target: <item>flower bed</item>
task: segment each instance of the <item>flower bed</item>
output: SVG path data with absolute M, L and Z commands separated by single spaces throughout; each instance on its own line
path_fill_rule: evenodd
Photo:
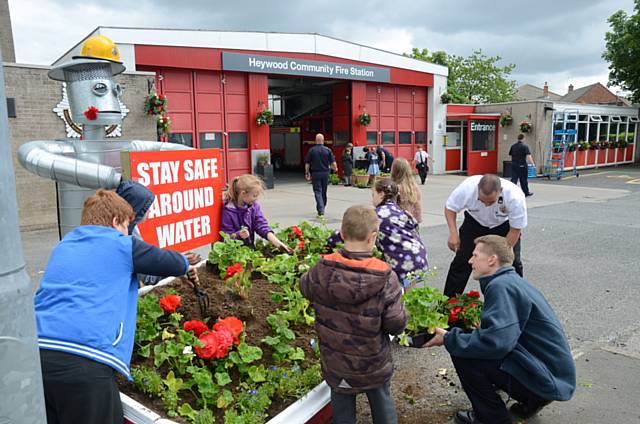
M 294 254 L 279 254 L 263 245 L 263 253 L 248 249 L 239 241 L 226 239 L 214 245 L 208 263 L 198 269 L 201 289 L 209 295 L 210 303 L 206 316 L 202 318 L 195 292 L 185 283 L 156 288 L 139 299 L 136 345 L 132 361 L 133 383 L 120 381 L 121 390 L 131 398 L 179 423 L 241 423 L 284 422 L 280 415 L 310 418 L 329 402 L 328 388 L 322 384 L 317 345 L 313 328 L 313 314 L 298 288 L 299 277 L 315 263 L 326 248 L 325 240 L 330 233 L 328 229 L 304 223 L 277 233 L 294 249 Z M 304 397 L 303 405 L 295 401 Z M 287 407 L 294 403 L 293 411 Z

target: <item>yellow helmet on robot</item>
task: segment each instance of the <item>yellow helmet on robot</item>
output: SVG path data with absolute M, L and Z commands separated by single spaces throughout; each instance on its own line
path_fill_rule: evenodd
M 109 38 L 103 35 L 97 35 L 89 38 L 83 43 L 79 57 L 80 58 L 89 58 L 107 60 L 112 62 L 121 63 L 119 50 L 116 44 Z

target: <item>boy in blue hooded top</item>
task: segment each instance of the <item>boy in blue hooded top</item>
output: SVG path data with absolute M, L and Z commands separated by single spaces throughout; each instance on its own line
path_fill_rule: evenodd
M 187 259 L 179 253 L 161 249 L 129 236 L 128 226 L 135 217 L 131 206 L 113 191 L 99 190 L 85 201 L 80 227 L 67 234 L 54 248 L 34 300 L 48 423 L 123 423 L 122 408 L 114 375 L 116 370 L 131 380 L 129 365 L 134 343 L 138 286 L 136 272 L 168 276 L 185 275 L 190 269 Z
M 553 400 L 565 401 L 571 398 L 576 386 L 576 375 L 575 366 L 566 336 L 550 305 L 539 291 L 516 273 L 512 265 L 514 255 L 505 238 L 495 235 L 488 235 L 475 239 L 476 246 L 470 261 L 473 278 L 478 280 L 486 302 L 481 317 L 481 327 L 465 334 L 458 327 L 448 331 L 438 328 L 435 337 L 427 343 L 425 347 L 444 345 L 450 354 L 462 385 L 473 407 L 473 411 L 459 411 L 455 417 L 457 423 L 478 423 L 493 424 L 512 423 L 505 405 L 496 392 L 499 388 L 519 402 L 510 407 L 513 414 L 523 418 L 531 417 Z

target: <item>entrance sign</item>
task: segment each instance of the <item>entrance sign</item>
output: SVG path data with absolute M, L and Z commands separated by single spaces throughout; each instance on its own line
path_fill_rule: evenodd
M 471 122 L 471 126 L 470 128 L 472 132 L 480 132 L 491 131 L 495 131 L 496 127 L 496 123 L 492 123 L 473 121 Z
M 239 71 L 259 73 L 294 75 L 337 79 L 360 80 L 365 81 L 390 82 L 390 68 L 385 68 L 344 63 L 326 62 L 293 58 L 224 52 L 222 52 L 222 66 L 223 70 Z
M 144 185 L 155 194 L 156 198 L 149 210 L 147 220 L 138 226 L 144 241 L 162 248 L 166 248 L 182 252 L 218 241 L 222 203 L 222 190 L 223 176 L 220 167 L 221 162 L 219 149 L 202 149 L 196 150 L 130 152 L 122 152 L 123 174 L 127 177 Z

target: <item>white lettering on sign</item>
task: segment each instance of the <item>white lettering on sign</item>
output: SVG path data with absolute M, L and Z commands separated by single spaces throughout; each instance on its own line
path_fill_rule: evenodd
M 162 193 L 158 195 L 149 210 L 149 219 L 160 217 L 177 213 L 186 212 L 202 208 L 213 206 L 215 202 L 213 187 L 208 186 L 169 193 Z
M 204 159 L 198 159 L 194 161 L 190 160 L 184 160 L 184 170 L 185 172 L 184 177 L 186 181 L 192 181 L 196 180 L 214 178 L 218 177 L 217 168 L 217 158 L 206 158 Z
M 476 131 L 480 132 L 489 131 L 494 131 L 496 127 L 495 124 L 483 124 L 475 122 L 471 122 L 471 131 Z
M 158 237 L 158 244 L 160 248 L 168 247 L 191 240 L 192 239 L 203 237 L 211 234 L 211 226 L 210 217 L 207 215 L 203 215 L 195 218 L 191 218 L 181 221 L 160 226 L 156 228 L 156 233 Z
M 140 179 L 137 181 L 146 186 L 153 185 L 171 184 L 179 181 L 179 173 L 180 165 L 179 161 L 164 161 L 162 162 L 151 162 L 147 163 L 143 162 L 137 165 L 137 171 Z

